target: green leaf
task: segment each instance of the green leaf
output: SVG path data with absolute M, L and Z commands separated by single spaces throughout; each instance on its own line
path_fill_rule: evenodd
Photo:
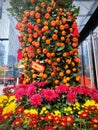
M 64 50 L 65 46 L 61 47 L 60 47 L 56 50 L 58 51 L 60 51 Z

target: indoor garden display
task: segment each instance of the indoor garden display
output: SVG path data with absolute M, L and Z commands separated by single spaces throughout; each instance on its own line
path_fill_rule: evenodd
M 19 32 L 18 41 L 19 39 L 20 46 L 18 54 L 18 59 L 22 61 L 23 66 L 23 74 L 20 75 L 19 80 L 19 84 L 11 87 L 7 87 L 3 89 L 3 93 L 0 97 L 0 130 L 98 130 L 98 90 L 95 88 L 90 88 L 81 85 L 80 75 L 79 74 L 81 67 L 80 59 L 78 52 L 78 46 L 79 42 L 78 39 L 79 35 L 76 21 L 79 10 L 79 8 L 77 8 L 72 4 L 72 0 L 16 0 L 10 0 L 11 7 L 9 10 L 12 15 L 17 19 L 17 23 L 16 28 Z

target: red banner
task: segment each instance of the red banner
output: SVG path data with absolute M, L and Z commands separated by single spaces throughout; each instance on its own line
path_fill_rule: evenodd
M 32 63 L 31 67 L 35 70 L 39 72 L 44 72 L 45 68 L 46 67 L 42 65 L 38 63 L 37 63 L 34 61 L 32 61 Z

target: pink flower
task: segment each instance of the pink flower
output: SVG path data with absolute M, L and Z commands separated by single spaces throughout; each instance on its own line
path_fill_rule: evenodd
M 17 89 L 15 96 L 17 100 L 18 102 L 22 96 L 25 95 L 25 89 L 21 88 Z
M 46 99 L 48 101 L 53 101 L 57 98 L 59 98 L 59 97 L 58 93 L 53 90 L 49 89 L 45 90 L 45 88 L 41 93 Z
M 40 94 L 37 94 L 33 95 L 30 99 L 30 104 L 36 106 L 40 106 L 42 101 L 42 98 Z
M 98 92 L 96 92 L 92 94 L 92 99 L 98 103 Z
M 26 95 L 29 96 L 33 95 L 36 91 L 36 87 L 31 85 L 27 88 L 27 90 Z
M 74 92 L 70 92 L 67 94 L 67 98 L 68 102 L 73 103 L 75 102 L 76 97 Z
M 46 129 L 44 130 L 53 130 L 55 129 L 51 126 L 46 126 Z
M 56 91 L 61 94 L 61 93 L 65 93 L 68 92 L 69 88 L 67 87 L 63 84 L 60 85 L 60 86 L 56 88 Z

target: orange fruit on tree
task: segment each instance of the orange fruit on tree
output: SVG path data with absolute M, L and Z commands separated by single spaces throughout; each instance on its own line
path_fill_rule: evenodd
M 32 74 L 32 78 L 35 79 L 37 78 L 37 74 Z
M 34 11 L 30 11 L 30 16 L 34 16 L 35 12 Z
M 64 25 L 65 29 L 68 29 L 69 27 L 69 25 L 67 23 Z
M 51 7 L 47 7 L 46 10 L 49 14 L 52 10 L 52 8 Z
M 69 74 L 67 75 L 71 74 L 71 70 L 69 69 L 67 69 L 66 72 L 66 74 Z
M 36 59 L 36 63 L 40 63 L 40 60 L 38 59 Z
M 52 37 L 53 40 L 57 40 L 58 36 L 57 34 L 53 34 Z
M 50 18 L 50 14 L 48 13 L 46 13 L 45 16 L 46 19 L 49 19 Z
M 52 40 L 48 39 L 45 41 L 48 46 L 51 42 L 51 41 Z
M 67 45 L 70 41 L 70 39 L 68 37 L 66 40 Z
M 60 25 L 60 27 L 59 27 L 62 32 L 65 28 L 65 26 L 64 25 Z
M 68 83 L 64 84 L 69 87 L 71 85 Z
M 69 64 L 71 64 L 71 59 L 66 59 L 66 63 Z
M 32 42 L 32 38 L 29 37 L 28 40 L 28 42 Z
M 77 37 L 73 37 L 72 40 L 75 44 L 76 43 L 78 42 L 78 38 Z
M 24 11 L 24 14 L 27 18 L 30 14 L 30 12 L 28 11 Z
M 40 48 L 40 42 L 36 41 L 34 45 L 34 46 L 38 48 L 39 46 Z
M 72 60 L 71 64 L 73 68 L 75 65 L 75 64 Z
M 67 57 L 68 56 L 68 52 L 64 52 L 62 55 L 63 57 Z
M 65 41 L 65 37 L 63 36 L 62 35 L 60 39 L 62 40 L 60 41 Z
M 47 26 L 48 26 L 49 22 L 48 24 L 48 21 L 44 21 L 44 25 Z
M 73 28 L 69 28 L 70 33 L 74 32 L 73 31 Z
M 74 43 L 72 43 L 72 47 L 75 48 L 78 46 L 78 42 Z
M 80 75 L 76 76 L 76 81 L 80 82 L 78 81 L 80 81 L 80 76 L 78 76 Z
M 64 76 L 64 72 L 59 72 L 59 76 L 62 77 Z
M 51 76 L 54 77 L 56 76 L 56 73 L 55 72 L 51 72 Z
M 72 71 L 75 72 L 78 70 L 74 67 L 73 69 L 72 67 Z
M 45 79 L 49 76 L 47 74 L 43 74 L 43 78 Z
M 33 3 L 36 1 L 34 0 L 29 0 Z
M 39 19 L 41 16 L 39 12 L 36 12 L 35 14 L 35 18 Z
M 43 77 L 43 73 L 41 71 L 39 74 L 40 77 Z
M 33 35 L 34 38 L 37 38 L 38 37 L 38 33 L 36 32 L 34 32 Z
M 61 70 L 60 67 L 57 67 L 56 70 L 59 71 Z
M 42 40 L 46 41 L 44 40 L 46 40 L 46 36 L 42 36 Z
M 59 80 L 57 79 L 53 82 L 57 85 L 59 84 Z
M 46 55 L 48 56 L 46 57 L 51 57 L 51 53 L 48 52 Z
M 46 3 L 45 2 L 41 2 L 41 6 L 44 7 L 46 6 Z
M 66 35 L 66 31 L 63 30 L 61 33 L 63 37 L 64 36 Z
M 50 59 L 48 59 L 48 64 L 52 64 L 52 60 Z
M 36 19 L 36 22 L 39 24 L 41 21 L 40 17 L 39 19 Z
M 63 18 L 62 21 L 63 24 L 65 24 L 67 20 L 66 18 Z
M 42 50 L 43 54 L 47 54 L 48 53 L 48 49 L 46 48 L 45 48 Z
M 52 27 L 56 26 L 56 23 L 53 19 L 51 22 L 51 26 L 54 26 Z
M 59 57 L 55 59 L 57 60 L 55 61 L 60 62 L 61 60 L 61 58 Z
M 52 52 L 51 55 L 51 57 L 55 57 L 55 52 Z
M 37 54 L 41 54 L 41 49 L 39 48 L 37 49 L 36 50 Z

